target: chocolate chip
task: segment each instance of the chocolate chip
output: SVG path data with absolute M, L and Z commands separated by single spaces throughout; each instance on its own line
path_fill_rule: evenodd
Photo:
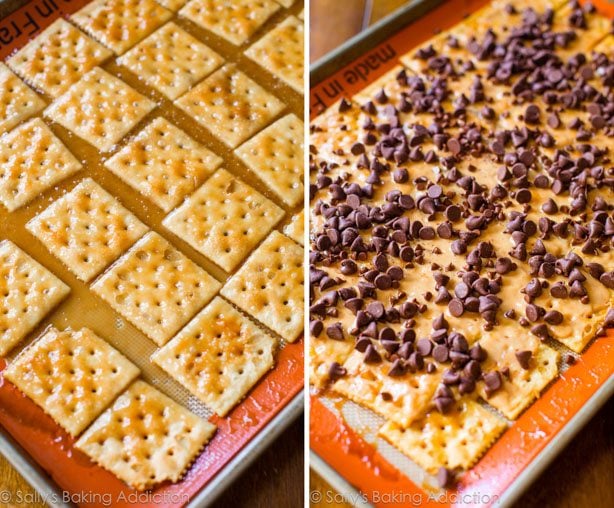
M 545 339 L 549 337 L 549 332 L 546 324 L 542 323 L 536 325 L 531 328 L 531 333 L 532 333 L 541 339 Z
M 380 302 L 371 302 L 367 305 L 366 310 L 373 318 L 377 320 L 383 317 L 385 312 L 384 305 Z
M 535 124 L 539 123 L 541 113 L 539 107 L 531 103 L 525 110 L 524 118 L 526 123 L 531 124 Z
M 347 99 L 343 98 L 342 98 L 339 104 L 338 109 L 339 112 L 342 113 L 351 109 L 352 105 Z
M 546 312 L 544 316 L 544 321 L 545 321 L 549 324 L 553 325 L 557 325 L 562 323 L 564 318 L 562 313 L 556 310 L 551 310 L 547 312 Z
M 463 254 L 465 253 L 467 249 L 467 245 L 461 240 L 456 240 L 451 243 L 451 250 L 454 254 L 459 255 Z
M 610 272 L 605 272 L 599 277 L 599 281 L 608 288 L 610 289 L 614 289 L 614 271 L 608 271 Z
M 591 262 L 586 265 L 586 267 L 592 277 L 598 280 L 605 271 L 605 268 L 600 264 L 595 262 Z
M 450 397 L 438 397 L 434 399 L 434 403 L 438 411 L 443 414 L 446 414 L 450 412 L 454 405 L 454 399 Z M 438 476 L 438 482 L 445 482 L 443 486 L 447 484 L 450 480 L 445 478 L 439 479 L 439 473 Z
M 387 290 L 391 288 L 392 286 L 392 278 L 387 274 L 380 274 L 375 277 L 374 283 L 377 289 L 383 290 Z
M 556 283 L 550 287 L 550 293 L 552 297 L 557 298 L 567 298 L 568 294 L 568 290 L 567 289 L 562 282 L 558 282 Z
M 443 372 L 442 378 L 442 382 L 446 385 L 455 385 L 459 383 L 460 381 L 460 374 L 450 369 L 448 369 Z
M 381 362 L 381 357 L 380 355 L 372 344 L 369 344 L 365 350 L 363 359 L 365 363 L 377 363 Z
M 404 302 L 400 307 L 400 313 L 402 317 L 406 319 L 410 319 L 414 317 L 418 312 L 418 305 L 412 302 Z
M 483 378 L 485 383 L 485 391 L 487 396 L 491 395 L 501 388 L 502 384 L 502 380 L 501 375 L 499 371 L 491 371 L 485 374 Z
M 551 198 L 549 198 L 542 206 L 541 208 L 543 212 L 549 215 L 555 214 L 558 213 L 558 206 L 555 201 Z
M 444 363 L 444 362 L 448 361 L 449 356 L 449 352 L 448 348 L 444 345 L 436 345 L 433 349 L 432 354 L 433 358 L 440 363 Z
M 345 300 L 344 306 L 348 309 L 355 315 L 362 309 L 364 304 L 364 300 L 361 298 L 351 298 L 346 301 Z
M 510 258 L 505 257 L 501 257 L 496 260 L 495 265 L 495 271 L 498 273 L 503 275 L 508 273 L 513 270 L 514 264 Z
M 347 374 L 347 370 L 337 362 L 333 362 L 330 366 L 328 372 L 328 376 L 331 381 L 335 381 L 341 378 Z
M 333 340 L 342 341 L 344 340 L 344 333 L 342 325 L 340 322 L 338 322 L 331 325 L 326 328 L 326 333 L 329 338 Z
M 448 308 L 450 312 L 451 315 L 455 317 L 461 317 L 464 312 L 464 307 L 463 303 L 460 299 L 456 298 L 453 298 L 448 304 Z
M 452 222 L 455 222 L 461 219 L 461 210 L 459 206 L 455 205 L 450 205 L 446 208 L 445 213 L 445 215 L 448 220 Z
M 542 292 L 542 288 L 541 284 L 539 280 L 534 278 L 529 282 L 525 288 L 525 292 L 531 299 L 536 298 L 540 296 Z
M 414 258 L 414 251 L 412 247 L 408 246 L 405 246 L 401 248 L 399 252 L 399 256 L 403 261 L 407 262 L 411 262 Z
M 449 325 L 445 318 L 444 314 L 443 313 L 433 320 L 432 325 L 433 329 L 436 330 L 447 330 L 449 327 Z
M 316 337 L 317 337 L 322 333 L 323 329 L 323 322 L 320 320 L 311 320 L 310 323 L 310 332 L 311 336 Z
M 391 368 L 388 372 L 388 376 L 393 377 L 398 377 L 402 376 L 406 373 L 406 369 L 403 362 L 399 359 L 398 359 L 393 362 L 393 364 Z
M 455 286 L 454 291 L 456 297 L 462 300 L 466 298 L 470 293 L 470 289 L 468 285 L 464 282 L 460 282 Z
M 449 151 L 453 153 L 454 155 L 458 155 L 461 151 L 461 145 L 458 139 L 457 139 L 453 137 L 449 139 L 448 140 L 446 144 L 446 145 Z
M 516 351 L 515 354 L 517 360 L 522 369 L 527 370 L 530 368 L 530 361 L 532 357 L 532 351 L 528 350 L 524 350 L 522 351 Z
M 424 357 L 428 356 L 430 355 L 433 348 L 433 344 L 432 343 L 429 339 L 423 338 L 424 339 L 419 339 L 416 343 L 416 349 L 419 354 Z
M 436 199 L 442 196 L 443 192 L 442 188 L 438 185 L 436 184 L 431 186 L 427 189 L 427 193 L 430 198 L 435 199 Z
M 532 199 L 532 195 L 530 191 L 527 189 L 522 189 L 518 191 L 517 190 L 515 197 L 518 203 L 523 204 L 529 203 Z
M 541 318 L 541 314 L 540 309 L 539 307 L 533 304 L 530 304 L 526 306 L 525 313 L 527 317 L 531 322 L 535 322 L 539 320 Z
M 415 352 L 413 352 L 410 356 L 408 362 L 408 366 L 415 371 L 419 371 L 423 369 L 424 367 L 424 362 L 423 358 L 419 353 Z
M 397 183 L 406 183 L 409 179 L 409 175 L 407 169 L 403 168 L 399 168 L 393 171 L 393 180 Z
M 547 118 L 547 123 L 550 128 L 555 129 L 559 128 L 561 123 L 559 118 L 557 114 L 555 113 L 550 113 Z

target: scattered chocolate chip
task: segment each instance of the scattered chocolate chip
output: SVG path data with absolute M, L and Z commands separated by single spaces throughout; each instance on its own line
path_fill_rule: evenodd
M 326 333 L 328 337 L 333 340 L 342 341 L 344 340 L 344 333 L 342 325 L 340 322 L 338 322 L 331 325 L 326 328 Z
M 485 386 L 485 391 L 487 396 L 489 397 L 501 388 L 502 384 L 502 380 L 501 375 L 499 371 L 491 371 L 483 375 Z
M 524 350 L 522 351 L 516 351 L 515 354 L 517 360 L 522 369 L 527 370 L 530 368 L 530 361 L 532 357 L 532 351 L 528 350 Z
M 328 372 L 328 376 L 331 381 L 335 381 L 341 378 L 347 374 L 347 370 L 343 367 L 337 362 L 333 362 L 330 366 Z

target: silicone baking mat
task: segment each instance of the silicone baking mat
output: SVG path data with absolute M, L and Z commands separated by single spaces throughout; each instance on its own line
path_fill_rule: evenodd
M 310 444 L 313 452 L 335 471 L 332 478 L 325 467 L 320 473 L 333 485 L 350 484 L 356 491 L 343 493 L 347 501 L 357 505 L 367 502 L 377 506 L 488 506 L 511 502 L 582 426 L 587 420 L 614 392 L 614 334 L 611 329 L 606 337 L 592 340 L 574 366 L 560 365 L 560 375 L 544 392 L 541 397 L 520 416 L 474 467 L 464 474 L 455 490 L 441 491 L 433 478 L 375 433 L 384 420 L 354 403 L 328 393 L 312 394 L 310 398 Z M 400 57 L 441 30 L 451 27 L 486 4 L 483 0 L 448 0 L 408 25 L 317 83 L 310 89 L 310 117 L 315 117 L 343 97 L 351 97 L 398 64 Z M 362 48 L 368 45 L 369 38 L 382 33 L 382 29 L 357 39 Z M 335 59 L 343 60 L 343 51 L 335 54 Z M 345 53 L 357 55 L 349 46 Z
M 276 356 L 276 365 L 226 418 L 218 417 L 150 361 L 155 345 L 133 326 L 123 320 L 91 293 L 88 286 L 78 280 L 23 230 L 23 223 L 49 205 L 48 195 L 11 214 L 0 209 L 0 238 L 8 238 L 50 269 L 71 286 L 71 295 L 15 350 L 14 355 L 49 326 L 78 328 L 87 326 L 110 342 L 140 367 L 144 379 L 192 411 L 216 424 L 219 429 L 181 482 L 174 484 L 163 484 L 148 492 L 136 493 L 110 473 L 95 465 L 83 454 L 72 447 L 74 440 L 61 430 L 43 411 L 0 376 L 0 425 L 25 451 L 59 489 L 60 495 L 44 500 L 52 505 L 72 504 L 87 507 L 110 506 L 175 507 L 184 506 L 206 486 L 209 493 L 213 484 L 219 484 L 232 473 L 228 465 L 239 453 L 247 463 L 244 452 L 254 455 L 276 427 L 271 423 L 280 412 L 291 405 L 300 411 L 300 393 L 303 387 L 303 340 L 284 345 Z M 89 2 L 81 0 L 32 0 L 0 21 L 0 58 L 4 60 L 58 18 L 77 11 Z M 145 88 L 138 78 L 120 67 L 111 59 L 101 66 L 159 102 L 156 115 L 161 112 L 170 120 L 224 159 L 224 167 L 244 180 L 271 199 L 278 199 L 233 156 L 230 150 L 177 111 L 164 98 Z M 59 129 L 59 136 L 84 164 L 88 176 L 92 176 L 115 195 L 138 216 L 160 234 L 166 234 L 160 224 L 164 213 L 145 202 L 102 167 L 93 147 Z M 243 47 L 237 48 L 175 17 L 174 22 L 181 24 L 230 61 L 238 62 L 244 71 L 271 90 L 288 105 L 287 109 L 302 118 L 303 97 L 276 80 L 242 55 Z M 187 245 L 176 242 L 182 251 L 222 282 L 229 276 Z M 298 15 L 302 8 L 301 2 L 296 2 L 291 9 L 283 10 L 264 27 L 266 31 L 290 14 Z M 83 177 L 83 172 L 57 186 L 50 193 L 54 199 Z M 298 210 L 285 207 L 285 220 L 276 228 L 281 230 Z M 5 361 L 0 359 L 0 370 L 4 368 Z

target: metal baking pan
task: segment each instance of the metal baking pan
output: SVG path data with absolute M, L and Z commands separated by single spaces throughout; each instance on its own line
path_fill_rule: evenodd
M 218 496 L 251 465 L 258 456 L 281 435 L 284 430 L 303 414 L 304 404 L 304 394 L 296 382 L 292 387 L 279 398 L 280 403 L 262 417 L 261 421 L 271 418 L 251 439 L 247 440 L 231 459 L 213 476 L 202 476 L 209 479 L 199 491 L 191 495 L 191 499 L 186 506 L 193 507 L 204 507 L 213 504 Z M 47 471 L 27 452 L 28 442 L 22 440 L 20 445 L 7 429 L 0 423 L 0 452 L 27 481 L 33 486 L 40 495 L 40 499 L 51 507 L 65 507 L 74 505 L 65 501 L 62 489 L 51 476 L 52 468 Z M 37 0 L 36 4 L 31 0 L 0 0 L 0 19 L 4 20 L 14 12 L 27 4 L 38 7 L 44 3 L 54 4 L 57 11 L 63 3 L 50 0 Z M 0 48 L 7 53 L 19 42 L 13 42 L 3 42 L 4 46 Z M 302 343 L 291 345 L 295 348 L 300 347 L 302 357 Z M 74 9 L 79 2 L 73 1 L 71 5 Z M 28 36 L 23 30 L 22 37 Z M 300 380 L 302 385 L 303 378 L 301 374 Z M 0 498 L 0 506 L 4 500 Z M 0 376 L 0 386 L 3 381 Z M 62 483 L 59 475 L 58 482 Z
M 404 6 L 350 39 L 315 62 L 310 67 L 310 84 L 312 88 L 322 83 L 347 66 L 368 53 L 389 39 L 402 36 L 401 30 L 442 4 L 442 0 L 412 0 Z M 510 507 L 524 492 L 608 400 L 614 396 L 614 375 L 610 374 L 606 381 L 586 400 L 578 411 L 555 433 L 552 439 L 515 478 L 513 482 L 503 491 L 496 502 L 497 506 Z M 310 453 L 310 467 L 336 490 L 346 503 L 359 507 L 373 506 L 366 500 L 365 496 L 352 482 L 352 478 L 346 477 L 311 448 Z M 343 96 L 340 94 L 325 105 L 329 106 Z M 379 76 L 374 76 L 363 84 L 362 89 Z M 614 334 L 610 331 L 608 337 L 602 340 L 613 340 Z M 311 111 L 312 118 L 322 111 Z M 585 348 L 585 353 L 593 343 Z M 311 499 L 315 504 L 318 499 Z

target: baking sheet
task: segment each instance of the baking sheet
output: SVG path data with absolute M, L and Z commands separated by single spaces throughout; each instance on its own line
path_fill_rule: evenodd
M 398 506 L 409 505 L 440 506 L 460 506 L 469 502 L 474 506 L 511 505 L 592 416 L 614 393 L 614 333 L 610 330 L 608 336 L 591 342 L 576 365 L 561 369 L 561 376 L 548 387 L 542 397 L 528 409 L 471 470 L 464 475 L 458 490 L 444 493 L 435 486 L 432 478 L 387 442 L 373 436 L 378 424 L 376 415 L 345 399 L 315 394 L 311 395 L 310 438 L 313 468 L 352 504 L 362 506 L 370 501 L 375 505 Z M 343 97 L 351 97 L 398 64 L 398 58 L 428 39 L 438 31 L 449 28 L 488 3 L 484 1 L 452 0 L 442 4 L 437 0 L 414 0 L 377 24 L 351 39 L 341 47 L 321 59 L 311 67 L 310 116 L 314 117 Z
M 225 419 L 212 415 L 211 411 L 148 359 L 156 345 L 91 293 L 88 286 L 79 281 L 37 241 L 23 231 L 23 224 L 86 176 L 91 176 L 155 231 L 172 240 L 186 255 L 223 283 L 229 275 L 184 243 L 172 238 L 159 223 L 165 214 L 142 198 L 103 167 L 95 149 L 57 125 L 52 125 L 54 132 L 84 164 L 87 169 L 66 180 L 27 206 L 11 214 L 0 209 L 0 238 L 8 238 L 50 269 L 71 286 L 72 294 L 18 346 L 8 360 L 51 325 L 59 328 L 88 326 L 120 350 L 141 368 L 145 380 L 200 416 L 209 419 L 218 426 L 218 431 L 182 481 L 175 485 L 164 484 L 142 496 L 130 497 L 134 493 L 112 474 L 92 464 L 86 456 L 72 448 L 73 441 L 37 406 L 0 377 L 0 449 L 23 475 L 51 502 L 55 498 L 61 507 L 64 492 L 81 506 L 104 506 L 109 494 L 117 506 L 183 506 L 192 500 L 202 506 L 213 501 L 216 495 L 275 437 L 301 413 L 302 405 L 303 369 L 303 340 L 285 346 L 277 355 L 275 369 L 266 375 L 241 403 Z M 145 86 L 136 76 L 116 65 L 112 59 L 101 66 L 157 102 L 159 106 L 131 132 L 137 132 L 154 117 L 163 115 L 224 159 L 224 167 L 285 209 L 285 219 L 275 228 L 281 230 L 300 208 L 290 209 L 250 172 L 226 146 L 173 107 L 168 100 Z M 0 20 L 0 58 L 4 59 L 59 17 L 76 11 L 86 4 L 88 0 L 34 0 L 27 2 L 11 1 L 0 6 L 3 13 L 23 4 L 18 10 Z M 244 72 L 280 97 L 288 106 L 284 114 L 290 111 L 302 118 L 303 98 L 242 55 L 242 50 L 181 19 L 177 23 L 201 39 L 206 44 L 239 64 Z M 289 10 L 281 10 L 263 29 L 268 30 L 288 14 L 298 14 L 303 6 L 298 2 Z M 206 499 L 197 495 L 206 484 Z M 0 371 L 5 364 L 0 359 Z

